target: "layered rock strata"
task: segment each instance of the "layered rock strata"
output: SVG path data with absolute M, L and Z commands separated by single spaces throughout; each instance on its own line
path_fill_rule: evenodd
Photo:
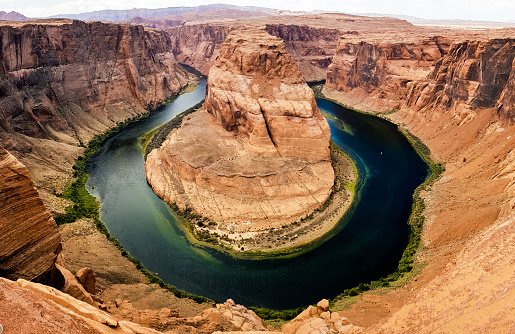
M 254 27 L 266 30 L 270 34 L 285 40 L 286 49 L 297 64 L 306 81 L 318 81 L 326 79 L 326 70 L 335 54 L 340 36 L 355 36 L 378 34 L 378 27 L 381 27 L 379 35 L 400 34 L 404 36 L 419 32 L 422 28 L 416 27 L 406 21 L 387 17 L 375 18 L 342 14 L 321 14 L 319 15 L 303 15 L 281 16 L 257 19 L 221 20 L 210 20 L 202 22 L 187 22 L 180 26 L 167 29 L 173 41 L 173 49 L 177 60 L 195 68 L 202 73 L 207 75 L 210 68 L 214 63 L 220 51 L 220 47 L 226 36 L 231 30 L 246 27 Z
M 363 110 L 384 111 L 399 109 L 407 96 L 412 82 L 424 79 L 435 67 L 437 61 L 441 59 L 448 51 L 451 41 L 446 38 L 437 36 L 410 43 L 401 42 L 393 43 L 376 43 L 348 41 L 344 35 L 339 42 L 336 53 L 331 64 L 328 68 L 326 86 L 338 91 L 350 104 Z
M 505 38 L 485 40 L 479 39 L 453 43 L 443 57 L 437 59 L 427 76 L 420 78 L 412 75 L 404 90 L 389 90 L 399 105 L 399 111 L 387 116 L 404 126 L 424 141 L 431 150 L 434 158 L 445 163 L 446 173 L 432 187 L 430 192 L 424 193 L 426 207 L 423 240 L 426 249 L 420 256 L 420 261 L 427 264 L 421 274 L 405 288 L 383 297 L 370 295 L 344 313 L 355 323 L 369 326 L 367 333 L 431 333 L 437 330 L 444 333 L 467 332 L 505 332 L 511 330 L 515 315 L 510 305 L 514 299 L 513 279 L 515 270 L 513 239 L 515 196 L 515 127 L 513 123 L 513 107 L 512 90 L 514 74 L 514 55 L 513 40 Z M 345 57 L 333 61 L 334 84 L 343 88 L 341 93 L 330 95 L 351 106 L 377 108 L 379 99 L 372 93 L 369 99 L 360 98 L 359 91 L 368 89 L 367 80 L 357 81 L 348 67 L 338 68 L 346 62 Z M 353 58 L 354 65 L 365 67 L 376 59 L 371 52 L 368 57 Z M 367 48 L 384 49 L 384 44 L 378 43 Z M 377 89 L 388 90 L 384 82 Z M 358 84 L 351 88 L 349 82 Z M 386 69 L 391 65 L 385 60 Z
M 31 280 L 45 273 L 54 269 L 56 260 L 62 248 L 60 235 L 56 224 L 45 207 L 32 182 L 27 168 L 0 146 L 0 267 L 0 276 L 13 279 L 22 278 Z
M 470 41 L 454 44 L 446 56 L 440 59 L 432 72 L 428 75 L 427 79 L 420 82 L 413 82 L 409 87 L 406 103 L 406 107 L 413 110 L 446 109 L 450 112 L 459 114 L 457 119 L 459 123 L 469 120 L 475 116 L 474 110 L 486 108 L 495 108 L 499 118 L 510 123 L 515 123 L 515 96 L 513 92 L 515 87 L 515 72 L 514 68 L 515 48 L 515 39 L 493 39 L 486 41 Z
M 166 33 L 137 26 L 65 20 L 40 20 L 21 23 L 3 23 L 0 27 L 1 44 L 0 63 L 0 138 L 5 148 L 17 156 L 31 171 L 33 179 L 50 210 L 55 213 L 53 192 L 62 192 L 75 159 L 82 151 L 81 144 L 86 144 L 94 135 L 102 132 L 122 121 L 146 112 L 148 108 L 153 108 L 164 103 L 167 98 L 186 85 L 188 75 L 175 61 L 171 48 L 171 41 Z
M 171 132 L 162 146 L 148 155 L 146 166 L 147 179 L 157 194 L 170 203 L 174 203 L 181 209 L 190 208 L 218 223 L 219 233 L 250 232 L 279 227 L 296 221 L 312 212 L 322 204 L 330 195 L 334 181 L 334 172 L 331 165 L 329 148 L 330 134 L 328 124 L 317 107 L 313 93 L 304 82 L 296 65 L 286 51 L 283 41 L 256 28 L 232 32 L 224 43 L 218 59 L 210 71 L 204 108 L 185 118 L 180 128 Z

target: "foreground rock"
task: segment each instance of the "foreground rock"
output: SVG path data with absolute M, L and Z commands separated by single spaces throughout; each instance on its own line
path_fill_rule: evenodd
M 56 224 L 46 209 L 33 184 L 27 168 L 14 157 L 0 146 L 0 268 L 0 276 L 12 279 L 24 278 L 30 280 L 38 278 L 43 279 L 46 274 L 54 270 L 57 258 L 62 249 L 60 235 Z
M 334 334 L 338 333 L 345 334 L 364 334 L 365 332 L 363 328 L 351 325 L 350 321 L 338 313 L 329 311 L 329 301 L 325 299 L 319 302 L 316 307 L 314 306 L 310 306 L 290 322 L 281 328 L 281 332 L 285 334 L 302 334 L 321 333 Z
M 250 29 L 236 32 L 227 37 L 217 61 L 210 71 L 205 103 L 202 109 L 185 118 L 180 128 L 171 132 L 160 149 L 152 151 L 148 156 L 146 164 L 147 179 L 156 193 L 166 201 L 177 206 L 182 210 L 189 208 L 214 222 L 219 234 L 254 232 L 279 227 L 297 221 L 311 213 L 326 201 L 331 192 L 334 181 L 334 174 L 330 159 L 330 133 L 328 124 L 317 107 L 313 93 L 304 82 L 298 68 L 285 50 L 284 42 L 261 30 Z
M 105 312 L 72 297 L 51 287 L 21 279 L 15 282 L 0 277 L 0 292 L 3 297 L 3 301 L 0 305 L 1 324 L 5 333 L 116 333 L 129 333 L 148 334 L 161 333 L 152 329 L 143 327 L 135 323 L 117 319 Z

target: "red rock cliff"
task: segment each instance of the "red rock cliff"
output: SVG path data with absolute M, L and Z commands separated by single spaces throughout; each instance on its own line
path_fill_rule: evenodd
M 447 39 L 442 37 L 435 37 L 423 39 L 418 42 L 408 43 L 401 42 L 395 43 L 371 43 L 364 41 L 358 42 L 348 41 L 344 35 L 340 40 L 335 57 L 328 69 L 326 86 L 337 91 L 346 96 L 352 105 L 366 110 L 387 111 L 400 108 L 408 93 L 410 82 L 424 79 L 431 71 L 437 62 L 447 51 L 451 42 Z
M 185 119 L 180 128 L 171 132 L 161 148 L 152 151 L 148 156 L 146 164 L 147 179 L 159 196 L 183 209 L 188 207 L 217 222 L 218 229 L 224 233 L 261 231 L 294 222 L 312 212 L 328 198 L 334 182 L 334 172 L 331 165 L 329 148 L 330 134 L 328 125 L 316 105 L 313 92 L 305 83 L 295 63 L 287 53 L 283 41 L 257 29 L 233 30 L 222 45 L 220 56 L 210 71 L 204 108 Z
M 53 212 L 59 209 L 53 207 L 53 193 L 62 191 L 74 160 L 81 153 L 80 143 L 86 144 L 95 134 L 103 132 L 120 121 L 146 112 L 146 108 L 156 107 L 187 83 L 187 74 L 175 61 L 171 49 L 171 41 L 165 33 L 137 26 L 65 20 L 41 20 L 0 26 L 0 139 L 7 149 L 21 159 L 31 172 L 33 179 L 49 209 Z
M 327 66 L 331 63 L 331 58 L 334 54 L 339 37 L 341 33 L 339 30 L 319 27 L 312 27 L 299 24 L 280 24 L 263 22 L 262 27 L 271 35 L 279 37 L 285 41 L 286 49 L 295 61 L 306 81 L 313 81 L 325 79 Z M 221 45 L 230 31 L 245 26 L 261 26 L 260 21 L 254 22 L 238 22 L 240 21 L 222 25 L 218 23 L 194 24 L 177 27 L 168 30 L 174 42 L 174 53 L 178 61 L 193 67 L 202 73 L 207 74 L 219 54 Z
M 285 50 L 284 42 L 278 38 L 273 38 L 265 32 L 254 30 L 243 38 L 236 33 L 228 36 L 222 47 L 219 58 L 209 72 L 205 105 L 205 109 L 214 116 L 216 121 L 228 131 L 237 130 L 237 133 L 246 137 L 250 147 L 270 156 L 292 157 L 316 160 L 329 160 L 330 128 L 317 107 L 313 92 L 304 82 L 303 77 L 294 61 Z
M 432 333 L 436 328 L 446 333 L 469 332 L 509 332 L 515 320 L 515 313 L 511 307 L 515 294 L 513 283 L 515 244 L 514 220 L 515 196 L 515 127 L 513 123 L 513 97 L 515 48 L 513 40 L 505 38 L 487 39 L 477 38 L 455 43 L 438 59 L 436 49 L 446 50 L 440 42 L 433 40 L 428 44 L 421 41 L 422 51 L 428 46 L 435 51 L 430 59 L 413 53 L 413 47 L 399 47 L 395 57 L 387 50 L 394 50 L 394 45 L 379 42 L 373 43 L 348 44 L 341 41 L 338 54 L 330 67 L 327 85 L 339 91 L 324 90 L 347 105 L 381 111 L 397 106 L 400 110 L 388 116 L 408 129 L 424 141 L 432 151 L 433 158 L 445 162 L 446 172 L 424 195 L 426 207 L 423 240 L 426 250 L 421 253 L 419 259 L 426 264 L 422 272 L 408 287 L 406 295 L 399 291 L 379 299 L 366 295 L 365 302 L 354 305 L 346 314 L 350 319 L 363 319 L 363 310 L 380 309 L 385 305 L 400 305 L 366 331 L 372 333 Z M 408 69 L 422 68 L 421 75 L 392 76 L 403 65 Z M 405 85 L 398 85 L 399 79 L 405 80 Z M 503 32 L 487 32 L 487 36 Z
M 483 108 L 496 108 L 497 115 L 502 119 L 513 123 L 515 119 L 515 96 L 513 92 L 515 87 L 515 39 L 494 39 L 486 41 L 469 41 L 453 45 L 448 54 L 439 60 L 435 68 L 430 74 L 427 79 L 421 82 L 414 82 L 410 89 L 405 107 L 416 110 L 434 108 L 442 108 L 459 113 L 460 122 L 472 116 L 475 110 Z

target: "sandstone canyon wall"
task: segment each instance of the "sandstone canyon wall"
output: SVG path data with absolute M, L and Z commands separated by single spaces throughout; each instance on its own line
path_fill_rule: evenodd
M 28 167 L 44 201 L 52 212 L 59 211 L 53 205 L 53 193 L 62 191 L 72 164 L 82 150 L 79 146 L 86 143 L 95 135 L 123 120 L 145 113 L 146 109 L 158 106 L 187 83 L 187 74 L 176 62 L 171 51 L 171 41 L 165 33 L 137 26 L 95 22 L 89 23 L 67 20 L 40 20 L 22 24 L 6 23 L 0 26 L 0 138 L 5 148 L 12 152 Z
M 393 109 L 399 109 L 408 93 L 410 82 L 424 79 L 433 69 L 437 61 L 448 52 L 451 41 L 446 38 L 437 36 L 410 43 L 401 42 L 391 43 L 373 43 L 365 41 L 348 41 L 346 37 L 342 36 L 339 42 L 335 57 L 328 68 L 326 86 L 335 90 L 344 95 L 349 104 L 360 109 L 378 111 L 389 111 Z
M 181 26 L 167 29 L 173 41 L 173 49 L 177 60 L 194 68 L 206 75 L 218 56 L 222 42 L 231 30 L 246 27 L 254 27 L 265 30 L 271 35 L 279 37 L 285 41 L 286 49 L 295 61 L 304 77 L 305 81 L 318 81 L 326 79 L 326 71 L 331 62 L 332 56 L 336 54 L 336 49 L 340 35 L 355 36 L 377 32 L 377 27 L 381 25 L 384 35 L 391 32 L 412 34 L 420 29 L 405 21 L 389 18 L 372 18 L 341 14 L 322 14 L 320 15 L 304 15 L 277 17 L 272 17 L 266 19 L 215 20 L 202 23 L 196 22 L 188 22 Z
M 0 250 L 0 276 L 15 279 L 21 278 L 31 280 L 49 271 L 53 270 L 57 257 L 62 249 L 60 235 L 56 225 L 50 214 L 46 209 L 39 195 L 30 178 L 29 172 L 25 166 L 0 146 Z
M 330 135 L 328 124 L 317 107 L 313 93 L 304 82 L 303 78 L 296 65 L 286 51 L 283 41 L 258 29 L 236 30 L 228 36 L 222 47 L 219 57 L 209 73 L 205 103 L 203 109 L 187 117 L 180 128 L 171 132 L 161 148 L 152 151 L 148 156 L 146 164 L 147 179 L 157 194 L 168 202 L 177 204 L 181 209 L 192 208 L 199 213 L 218 222 L 220 230 L 243 232 L 263 230 L 291 223 L 307 215 L 320 206 L 329 197 L 334 181 L 334 173 L 331 165 L 329 145 Z
M 194 23 L 172 28 L 167 30 L 174 41 L 173 50 L 177 61 L 193 67 L 206 76 L 219 54 L 221 46 L 227 35 L 232 30 L 247 26 L 254 26 L 262 28 L 271 35 L 279 37 L 285 41 L 287 51 L 297 64 L 306 81 L 316 81 L 325 79 L 327 66 L 331 63 L 331 57 L 335 52 L 336 47 L 341 31 L 336 29 L 313 27 L 298 24 L 283 24 L 247 22 L 238 22 L 220 23 L 216 22 L 208 23 Z
M 460 122 L 465 121 L 474 116 L 474 111 L 486 108 L 495 108 L 497 116 L 502 120 L 514 124 L 515 116 L 514 107 L 515 103 L 513 91 L 515 83 L 515 71 L 513 70 L 515 53 L 515 39 L 494 39 L 486 41 L 469 41 L 453 45 L 447 56 L 438 61 L 435 68 L 424 82 L 414 82 L 411 86 L 407 98 L 406 107 L 414 110 L 445 109 L 451 112 L 461 113 L 461 117 L 456 120 Z
M 515 314 L 509 305 L 515 301 L 513 283 L 515 268 L 512 255 L 515 250 L 512 242 L 514 222 L 513 214 L 515 195 L 513 103 L 512 94 L 515 50 L 511 39 L 487 39 L 477 36 L 476 40 L 458 41 L 448 47 L 448 41 L 439 38 L 421 39 L 417 44 L 403 45 L 380 42 L 347 43 L 342 37 L 337 53 L 329 69 L 326 94 L 348 105 L 361 109 L 385 111 L 395 108 L 400 110 L 387 116 L 420 137 L 430 148 L 434 159 L 446 163 L 446 173 L 424 194 L 426 206 L 423 240 L 426 249 L 419 254 L 419 260 L 426 264 L 420 275 L 405 288 L 383 298 L 371 295 L 345 312 L 346 316 L 361 325 L 367 326 L 370 333 L 441 333 L 510 332 L 515 318 Z M 387 309 L 390 316 L 380 315 L 374 311 Z M 403 64 L 407 67 L 399 76 Z

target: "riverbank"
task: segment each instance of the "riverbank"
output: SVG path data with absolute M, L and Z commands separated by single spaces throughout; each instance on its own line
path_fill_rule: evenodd
M 139 260 L 133 257 L 127 252 L 116 238 L 111 235 L 99 217 L 99 205 L 95 198 L 89 194 L 86 188 L 87 179 L 86 166 L 88 159 L 94 155 L 105 141 L 119 133 L 133 122 L 142 120 L 150 115 L 150 111 L 145 114 L 127 120 L 101 134 L 96 135 L 87 145 L 83 155 L 78 158 L 73 168 L 74 179 L 60 196 L 71 204 L 66 207 L 65 213 L 55 217 L 62 235 L 63 253 L 67 268 L 73 272 L 83 267 L 92 268 L 98 278 L 97 295 L 106 305 L 109 311 L 115 314 L 120 311 L 119 305 L 114 301 L 118 299 L 134 304 L 134 311 L 137 312 L 149 309 L 158 311 L 163 308 L 177 310 L 179 315 L 188 316 L 199 315 L 202 311 L 212 306 L 214 302 L 206 298 L 187 293 L 163 282 L 156 273 L 148 271 Z M 190 77 L 190 84 L 183 89 L 192 92 L 191 86 L 198 83 L 198 79 Z M 183 93 L 179 93 L 166 101 L 172 102 Z M 123 318 L 128 314 L 118 314 Z

